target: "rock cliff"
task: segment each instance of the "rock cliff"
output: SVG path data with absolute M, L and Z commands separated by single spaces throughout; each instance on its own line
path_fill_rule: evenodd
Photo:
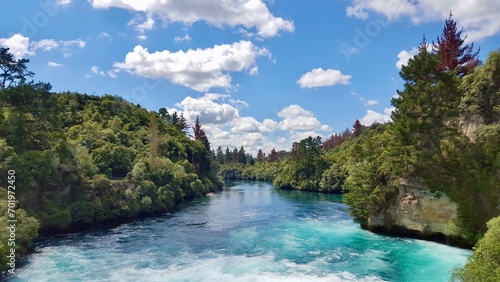
M 406 180 L 401 180 L 397 197 L 393 201 L 388 208 L 376 216 L 369 218 L 366 228 L 371 231 L 390 235 L 410 237 L 435 241 L 463 247 L 472 247 L 462 239 L 457 232 L 454 223 L 457 218 L 457 204 L 451 201 L 445 194 L 438 192 L 431 193 L 429 189 L 420 186 L 414 182 L 412 183 Z

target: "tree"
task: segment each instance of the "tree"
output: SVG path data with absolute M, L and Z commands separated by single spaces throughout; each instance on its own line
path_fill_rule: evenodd
M 166 122 L 168 123 L 172 123 L 172 116 L 168 113 L 167 109 L 162 107 L 162 108 L 159 109 L 159 113 L 161 118 Z
M 464 268 L 455 269 L 452 276 L 452 281 L 462 281 L 466 282 L 471 281 L 479 281 L 490 282 L 500 281 L 500 244 L 497 243 L 500 241 L 500 217 L 497 217 L 490 220 L 487 224 L 488 230 L 484 236 L 476 245 L 473 256 L 469 258 Z
M 463 94 L 460 103 L 460 109 L 468 115 L 477 115 L 482 116 L 483 120 L 488 124 L 497 122 L 500 118 L 500 49 L 490 53 L 486 62 L 471 73 L 463 77 L 461 82 L 460 89 Z
M 437 156 L 441 155 L 440 151 L 439 140 L 448 128 L 445 124 L 450 118 L 459 115 L 457 110 L 460 97 L 458 90 L 459 81 L 457 76 L 452 73 L 443 71 L 438 68 L 439 62 L 439 57 L 423 48 L 417 55 L 408 61 L 408 64 L 403 66 L 399 75 L 405 80 L 404 91 L 398 91 L 398 97 L 392 99 L 391 103 L 396 108 L 392 115 L 393 122 L 392 128 L 397 136 L 399 136 L 404 146 L 414 146 L 418 150 L 429 150 L 430 155 Z
M 158 158 L 159 147 L 160 143 L 160 137 L 158 133 L 158 126 L 156 118 L 156 114 L 152 113 L 150 117 L 149 131 L 150 135 L 149 138 L 150 160 L 150 166 L 153 170 L 155 167 L 157 158 Z
M 239 151 L 238 152 L 237 160 L 239 163 L 246 164 L 247 160 L 247 157 L 243 146 L 241 146 Z
M 210 144 L 205 132 L 202 128 L 199 122 L 199 117 L 197 116 L 196 120 L 195 125 L 193 128 L 194 133 L 195 137 L 195 140 L 201 141 L 207 149 L 207 151 L 210 151 Z
M 278 154 L 274 147 L 270 153 L 268 157 L 268 161 L 270 162 L 274 162 L 278 160 Z
M 223 164 L 224 162 L 224 155 L 222 151 L 222 147 L 220 146 L 218 146 L 216 153 L 216 158 L 219 163 Z
M 228 147 L 226 147 L 226 149 L 224 157 L 224 163 L 228 163 L 227 164 L 231 162 L 232 160 L 232 155 Z
M 280 187 L 287 187 L 296 189 L 316 191 L 319 189 L 321 177 L 326 167 L 325 159 L 321 157 L 321 137 L 318 136 L 314 138 L 310 136 L 309 137 L 293 144 L 290 160 L 286 164 L 284 170 L 279 173 L 276 178 L 274 184 Z
M 361 124 L 359 120 L 357 118 L 353 126 L 352 136 L 354 137 L 358 137 L 360 134 L 362 125 Z
M 437 43 L 433 44 L 433 50 L 439 55 L 439 60 L 438 69 L 449 72 L 456 71 L 457 75 L 461 77 L 467 74 L 474 68 L 479 65 L 479 61 L 478 56 L 479 50 L 475 52 L 473 51 L 474 47 L 473 43 L 464 45 L 464 40 L 468 37 L 460 38 L 463 30 L 457 31 L 456 22 L 452 19 L 452 15 L 450 11 L 449 19 L 446 20 L 442 35 L 437 38 Z
M 257 161 L 260 162 L 264 160 L 265 159 L 265 155 L 262 150 L 263 149 L 259 149 L 257 156 Z
M 27 70 L 26 64 L 29 63 L 29 59 L 19 59 L 15 60 L 13 54 L 9 53 L 9 48 L 0 48 L 0 90 L 4 89 L 7 87 L 24 83 L 27 77 L 31 77 L 35 74 L 32 72 Z
M 255 164 L 255 159 L 251 154 L 247 154 L 247 158 L 248 164 L 253 165 Z
M 238 149 L 234 148 L 231 156 L 231 161 L 232 163 L 236 163 L 238 162 L 238 158 L 239 154 Z
M 177 113 L 178 112 L 174 112 L 170 117 L 170 123 L 173 125 L 177 125 L 179 121 L 179 117 Z
M 187 119 L 184 117 L 183 113 L 181 113 L 176 123 L 175 124 L 180 131 L 185 134 L 186 132 L 186 130 L 191 126 L 187 123 Z
M 323 143 L 323 147 L 325 150 L 329 150 L 339 146 L 348 138 L 352 136 L 353 136 L 354 133 L 348 128 L 347 129 L 343 131 L 344 132 L 338 134 L 338 133 L 333 134 Z M 362 124 L 358 125 L 361 126 L 361 125 Z

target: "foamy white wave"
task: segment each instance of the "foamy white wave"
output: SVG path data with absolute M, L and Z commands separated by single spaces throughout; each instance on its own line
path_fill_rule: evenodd
M 185 267 L 173 266 L 166 269 L 140 269 L 129 267 L 115 269 L 109 273 L 109 281 L 116 281 L 215 281 L 267 281 L 271 282 L 276 281 L 328 281 L 332 282 L 343 281 L 356 281 L 367 282 L 384 281 L 383 279 L 372 275 L 364 277 L 359 277 L 352 273 L 344 271 L 336 273 L 324 273 L 315 267 L 316 262 L 312 262 L 308 264 L 298 264 L 288 260 L 276 261 L 273 255 L 265 255 L 256 257 L 238 256 L 220 256 L 213 258 L 197 260 Z

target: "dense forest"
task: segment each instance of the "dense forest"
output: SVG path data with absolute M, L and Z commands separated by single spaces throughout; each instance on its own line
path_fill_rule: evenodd
M 225 159 L 220 167 L 219 174 L 227 178 L 259 179 L 272 181 L 278 187 L 313 191 L 346 193 L 344 199 L 355 221 L 366 227 L 368 218 L 375 216 L 394 202 L 400 183 L 410 181 L 428 189 L 437 197 L 443 193 L 458 205 L 458 217 L 452 228 L 469 244 L 478 243 L 475 255 L 470 260 L 466 268 L 455 272 L 454 279 L 467 281 L 498 281 L 500 268 L 499 249 L 491 243 L 497 238 L 499 225 L 498 217 L 500 210 L 500 51 L 491 52 L 483 64 L 479 61 L 473 44 L 465 44 L 462 34 L 451 17 L 445 23 L 442 35 L 438 37 L 436 43 L 426 43 L 425 36 L 419 47 L 419 53 L 402 67 L 400 74 L 405 83 L 404 88 L 391 102 L 395 109 L 392 115 L 392 122 L 385 124 L 375 124 L 367 128 L 356 121 L 352 128 L 342 133 L 333 135 L 323 142 L 320 137 L 312 137 L 293 143 L 290 153 L 283 153 L 281 158 L 271 157 L 272 153 L 252 164 L 243 162 L 238 159 Z
M 96 224 L 120 221 L 170 210 L 177 204 L 189 199 L 219 190 L 222 186 L 221 179 L 211 170 L 210 145 L 198 121 L 193 127 L 194 139 L 185 134 L 189 126 L 182 115 L 170 114 L 163 108 L 158 112 L 152 112 L 117 97 L 106 95 L 101 97 L 75 93 L 52 93 L 50 84 L 44 83 L 26 82 L 34 74 L 27 70 L 28 59 L 15 60 L 7 48 L 1 48 L 0 131 L 0 192 L 2 199 L 12 199 L 15 204 L 16 234 L 15 250 L 18 256 L 24 254 L 31 240 L 37 237 L 39 232 L 50 233 L 87 228 Z M 12 246 L 8 246 L 7 209 L 14 207 L 2 200 L 0 204 L 0 266 L 4 269 Z

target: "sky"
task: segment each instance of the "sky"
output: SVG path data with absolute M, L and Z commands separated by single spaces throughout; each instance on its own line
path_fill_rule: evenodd
M 463 27 L 468 42 L 480 49 L 479 58 L 484 61 L 489 53 L 500 48 L 500 0 L 389 0 L 220 0 L 23 0 L 2 0 L 2 15 L 0 19 L 0 46 L 9 48 L 16 57 L 29 59 L 28 69 L 35 72 L 35 81 L 50 82 L 55 92 L 67 91 L 99 95 L 116 95 L 155 112 L 164 107 L 171 113 L 181 111 L 192 125 L 198 116 L 213 148 L 239 148 L 243 145 L 246 151 L 255 155 L 257 151 L 290 150 L 292 142 L 319 135 L 324 139 L 351 127 L 357 118 L 365 125 L 388 122 L 393 109 L 390 101 L 405 84 L 399 76 L 400 68 L 413 56 L 424 35 L 428 42 L 436 41 L 451 10 L 458 27 Z

